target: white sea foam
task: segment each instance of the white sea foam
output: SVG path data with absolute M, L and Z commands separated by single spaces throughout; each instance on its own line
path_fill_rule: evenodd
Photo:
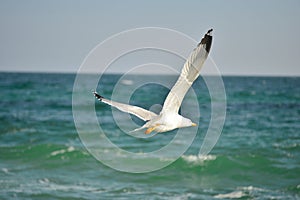
M 2 171 L 6 174 L 11 174 L 11 172 L 6 168 L 2 168 L 1 171 Z
M 49 155 L 54 156 L 61 154 L 63 154 L 67 152 L 71 152 L 75 150 L 76 149 L 72 146 L 68 147 L 67 149 L 65 149 L 54 151 Z
M 131 80 L 125 79 L 121 81 L 122 84 L 127 85 L 132 85 L 133 83 L 133 81 Z
M 29 183 L 20 185 L 20 190 L 19 188 L 17 189 L 13 188 L 9 191 L 12 191 L 18 193 L 26 191 L 27 193 L 31 194 L 35 194 L 36 192 L 33 188 L 37 188 L 37 186 L 40 190 L 41 191 L 56 191 L 54 192 L 61 191 L 69 192 L 72 191 L 76 191 L 91 192 L 89 191 L 98 192 L 102 192 L 99 188 L 87 185 L 82 184 L 78 183 L 80 184 L 67 185 L 55 183 L 51 182 L 50 180 L 46 178 L 42 178 L 37 181 L 37 183 Z M 39 186 L 35 185 L 38 184 L 39 184 Z
M 41 179 L 39 179 L 38 182 L 42 184 L 46 184 L 50 182 L 49 179 L 45 178 Z
M 231 199 L 240 198 L 246 195 L 246 194 L 241 191 L 234 191 L 229 193 L 223 194 L 219 194 L 214 196 L 214 198 L 223 199 L 223 198 L 227 198 Z
M 203 164 L 204 161 L 211 161 L 216 159 L 217 157 L 214 155 L 198 155 L 200 156 L 192 155 L 183 155 L 182 158 L 189 163 L 198 164 Z
M 238 190 L 249 191 L 249 192 L 254 191 L 266 191 L 264 189 L 252 186 L 249 186 L 245 187 L 239 187 L 237 188 Z
M 224 198 L 228 198 L 232 199 L 244 197 L 248 195 L 254 194 L 259 192 L 259 193 L 267 191 L 267 190 L 260 188 L 252 186 L 247 186 L 243 187 L 237 187 L 236 191 L 235 191 L 228 193 L 224 194 L 220 194 L 213 196 L 216 198 L 222 199 Z
M 172 158 L 160 158 L 159 160 L 163 162 L 167 162 L 174 161 L 174 159 Z

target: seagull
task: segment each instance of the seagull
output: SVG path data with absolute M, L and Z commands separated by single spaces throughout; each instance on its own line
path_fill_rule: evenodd
M 116 108 L 121 111 L 134 115 L 146 122 L 144 125 L 130 132 L 140 131 L 138 130 L 146 129 L 145 134 L 149 134 L 153 131 L 158 133 L 170 131 L 179 128 L 189 127 L 193 126 L 197 126 L 197 124 L 192 122 L 190 119 L 184 117 L 178 113 L 180 107 L 184 97 L 187 92 L 193 83 L 198 77 L 201 69 L 204 63 L 208 56 L 211 47 L 212 41 L 212 33 L 213 29 L 209 29 L 197 46 L 191 53 L 184 65 L 180 75 L 177 81 L 170 91 L 165 100 L 161 112 L 158 114 L 150 111 L 140 107 L 117 102 L 107 99 L 100 95 L 95 91 L 93 93 L 96 98 L 100 101 L 111 106 Z

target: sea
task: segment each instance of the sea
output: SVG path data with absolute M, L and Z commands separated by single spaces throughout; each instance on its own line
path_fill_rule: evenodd
M 221 134 L 210 152 L 204 155 L 198 154 L 212 118 L 212 102 L 219 99 L 212 99 L 203 77 L 199 77 L 192 87 L 196 96 L 196 107 L 190 106 L 185 97 L 180 113 L 191 116 L 200 114 L 196 127 L 190 127 L 163 133 L 153 133 L 146 137 L 143 131 L 138 131 L 131 135 L 127 131 L 141 126 L 144 122 L 133 116 L 119 111 L 96 100 L 91 92 L 95 90 L 108 99 L 117 99 L 124 103 L 128 102 L 158 112 L 169 90 L 155 81 L 140 85 L 130 95 L 126 91 L 126 87 L 130 87 L 139 80 L 165 80 L 170 83 L 175 83 L 177 77 L 170 75 L 144 75 L 128 77 L 120 82 L 121 74 L 85 75 L 88 80 L 96 75 L 100 83 L 92 88 L 85 84 L 77 86 L 82 89 L 82 104 L 78 110 L 84 113 L 81 117 L 74 113 L 74 96 L 74 85 L 77 74 L 15 73 L 2 72 L 0 76 L 0 199 L 153 199 L 300 199 L 300 77 L 252 77 L 226 76 L 222 77 L 226 96 L 226 113 L 224 125 L 220 131 Z M 152 152 L 158 156 L 159 150 L 173 142 L 179 132 L 185 134 L 196 133 L 189 145 L 181 150 L 182 154 L 174 155 L 176 148 L 187 144 L 184 137 L 171 149 L 166 150 L 160 157 L 145 160 L 141 163 L 138 156 Z M 89 145 L 84 142 L 86 134 L 94 134 L 93 144 Z M 128 157 L 118 151 L 109 150 L 111 146 L 137 156 Z M 151 169 L 152 165 L 165 161 L 166 165 Z M 84 127 L 79 125 L 96 122 L 96 126 L 92 125 Z M 121 93 L 114 89 L 120 85 L 123 89 Z M 151 166 L 145 172 L 138 167 Z M 110 158 L 101 156 L 109 151 Z M 89 101 L 83 102 L 85 95 Z M 93 145 L 97 147 L 92 150 Z

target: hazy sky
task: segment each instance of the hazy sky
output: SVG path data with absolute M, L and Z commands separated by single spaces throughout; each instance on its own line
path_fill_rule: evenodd
M 76 72 L 86 55 L 98 44 L 113 34 L 129 29 L 140 27 L 163 27 L 177 30 L 186 34 L 198 41 L 208 28 L 214 28 L 214 38 L 211 56 L 223 75 L 293 75 L 300 76 L 300 0 L 253 0 L 249 1 L 237 0 L 174 1 L 170 0 L 132 1 L 101 1 L 67 0 L 28 0 L 24 1 L 12 0 L 0 0 L 0 71 L 9 71 Z

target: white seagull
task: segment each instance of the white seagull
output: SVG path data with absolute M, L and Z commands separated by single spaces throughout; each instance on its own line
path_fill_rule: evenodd
M 120 103 L 110 100 L 106 99 L 100 95 L 96 92 L 93 92 L 94 96 L 100 101 L 111 106 L 115 107 L 121 111 L 129 113 L 138 117 L 146 122 L 143 126 L 132 131 L 132 132 L 147 128 L 144 134 L 148 134 L 153 131 L 158 132 L 166 132 L 178 128 L 188 127 L 193 126 L 198 126 L 194 123 L 191 120 L 180 115 L 178 112 L 184 97 L 187 92 L 193 83 L 198 77 L 201 69 L 209 53 L 211 47 L 212 41 L 212 29 L 210 29 L 205 35 L 197 46 L 192 52 L 187 60 L 184 65 L 180 75 L 177 81 L 170 91 L 164 102 L 161 112 L 157 114 L 143 108 L 136 106 Z

